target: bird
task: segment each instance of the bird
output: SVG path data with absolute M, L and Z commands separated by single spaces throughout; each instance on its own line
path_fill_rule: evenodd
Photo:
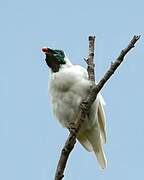
M 59 49 L 55 49 L 46 47 L 43 47 L 42 50 L 45 53 L 46 57 L 45 59 L 46 63 L 50 69 L 49 86 L 49 92 L 51 100 L 54 115 L 58 120 L 63 127 L 69 129 L 71 125 L 75 123 L 77 116 L 79 112 L 79 107 L 82 100 L 86 97 L 89 92 L 91 86 L 91 82 L 88 78 L 88 74 L 86 69 L 79 65 L 72 64 L 72 63 L 68 58 L 63 50 Z M 106 142 L 107 138 L 106 127 L 106 117 L 104 109 L 105 102 L 101 94 L 98 93 L 97 97 L 91 106 L 77 135 L 77 139 L 80 143 L 87 151 L 91 152 L 93 151 L 96 156 L 98 163 L 100 168 L 103 169 L 107 167 L 107 162 L 103 147 Z

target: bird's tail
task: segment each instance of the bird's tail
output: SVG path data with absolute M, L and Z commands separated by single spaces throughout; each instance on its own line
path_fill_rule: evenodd
M 107 164 L 107 162 L 104 151 L 102 145 L 102 141 L 101 139 L 99 130 L 95 127 L 93 128 L 92 129 L 87 131 L 86 134 L 85 134 L 88 140 L 91 144 L 94 152 L 96 156 L 100 166 L 102 169 L 106 168 Z
M 95 154 L 100 165 L 100 166 L 102 169 L 106 168 L 107 164 L 107 162 L 104 151 L 103 152 L 102 146 L 99 150 L 99 152 L 97 152 L 97 149 L 96 151 L 94 147 L 93 147 Z

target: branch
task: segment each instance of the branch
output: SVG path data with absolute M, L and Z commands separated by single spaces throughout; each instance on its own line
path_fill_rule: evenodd
M 134 36 L 126 48 L 122 50 L 120 54 L 115 61 L 115 62 L 111 64 L 111 66 L 104 76 L 97 85 L 93 84 L 93 85 L 90 92 L 86 98 L 81 102 L 80 106 L 80 110 L 77 118 L 74 127 L 70 129 L 70 133 L 68 138 L 61 152 L 60 158 L 58 163 L 55 176 L 55 180 L 61 180 L 64 176 L 63 174 L 65 169 L 68 158 L 70 153 L 73 149 L 76 142 L 76 137 L 87 113 L 92 104 L 95 100 L 97 96 L 97 95 L 102 88 L 118 67 L 122 62 L 123 61 L 126 54 L 134 47 L 135 43 L 139 40 L 140 36 Z M 89 79 L 94 82 L 95 81 L 94 74 L 94 66 L 93 62 L 94 52 L 94 41 L 95 37 L 90 36 L 89 39 L 89 55 L 87 60 L 89 76 Z
M 95 75 L 94 68 L 95 66 L 93 61 L 94 57 L 94 50 L 95 36 L 89 36 L 89 53 L 87 61 L 86 59 L 87 66 L 88 64 L 87 68 L 88 76 L 90 81 L 94 83 L 95 83 Z
M 140 38 L 140 36 L 136 36 L 136 34 L 129 43 L 127 47 L 121 51 L 119 55 L 113 63 L 112 62 L 110 67 L 103 77 L 99 82 L 97 85 L 93 85 L 93 86 L 90 93 L 88 95 L 85 101 L 86 101 L 88 105 L 94 102 L 97 96 L 97 95 L 103 87 L 105 84 L 114 73 L 121 63 L 123 62 L 124 58 L 129 51 L 136 46 L 134 46 L 136 43 Z M 88 109 L 90 107 L 89 105 Z

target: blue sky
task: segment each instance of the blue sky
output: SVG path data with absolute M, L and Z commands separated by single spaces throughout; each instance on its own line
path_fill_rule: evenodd
M 87 57 L 88 45 L 87 36 L 93 33 L 96 37 L 96 51 L 95 55 L 97 80 L 100 79 L 111 63 L 119 53 L 121 49 L 125 47 L 134 34 L 143 35 L 136 46 L 126 57 L 125 61 L 102 90 L 103 95 L 107 104 L 106 109 L 108 133 L 108 141 L 105 147 L 108 163 L 107 169 L 103 171 L 99 169 L 94 155 L 87 152 L 77 143 L 69 159 L 65 174 L 65 180 L 97 179 L 102 180 L 108 179 L 113 180 L 130 179 L 132 180 L 144 178 L 144 154 L 144 143 L 143 139 L 144 135 L 143 94 L 144 90 L 143 79 L 144 73 L 143 69 L 144 65 L 143 54 L 144 54 L 143 37 L 144 29 L 143 18 L 144 14 L 143 10 L 144 4 L 142 0 L 133 1 L 127 0 L 116 1 L 112 0 L 107 1 L 87 0 L 86 1 L 78 0 L 68 1 L 64 0 L 58 1 L 41 0 L 33 1 L 4 0 L 0 2 L 0 47 L 1 51 L 0 56 L 0 111 L 0 180 L 49 180 L 53 179 L 57 163 L 61 149 L 68 135 L 68 131 L 60 126 L 53 116 L 48 95 L 48 69 L 44 60 L 44 56 L 41 51 L 41 47 L 46 46 L 63 49 L 67 54 L 73 63 L 86 67 L 83 57 Z

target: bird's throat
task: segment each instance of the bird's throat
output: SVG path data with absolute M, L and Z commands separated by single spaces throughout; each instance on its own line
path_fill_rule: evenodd
M 60 66 L 61 65 L 57 64 L 53 66 L 51 66 L 52 73 L 53 71 L 54 73 L 59 71 L 60 67 Z

